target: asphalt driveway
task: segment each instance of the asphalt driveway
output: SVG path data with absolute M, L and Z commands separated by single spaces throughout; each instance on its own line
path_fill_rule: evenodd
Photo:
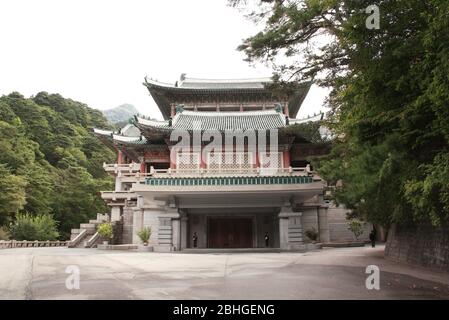
M 154 253 L 123 251 L 103 251 L 94 249 L 41 248 L 0 249 L 0 299 L 449 299 L 449 274 L 430 271 L 389 261 L 383 258 L 383 247 L 375 247 L 328 249 L 304 253 L 262 253 L 202 254 Z M 367 290 L 365 283 L 368 276 L 365 269 L 370 265 L 375 265 L 380 269 L 379 289 Z M 79 278 L 79 290 L 74 284 Z

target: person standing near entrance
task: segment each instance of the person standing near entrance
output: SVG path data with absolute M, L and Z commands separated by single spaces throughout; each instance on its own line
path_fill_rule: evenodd
M 194 232 L 193 235 L 192 239 L 193 241 L 193 247 L 196 248 L 197 248 L 198 242 L 198 237 L 196 232 Z
M 375 229 L 372 229 L 372 230 L 369 235 L 369 238 L 371 242 L 372 248 L 376 247 L 375 246 L 376 238 L 376 233 Z
M 265 240 L 265 246 L 268 247 L 269 247 L 269 236 L 267 231 L 264 238 Z

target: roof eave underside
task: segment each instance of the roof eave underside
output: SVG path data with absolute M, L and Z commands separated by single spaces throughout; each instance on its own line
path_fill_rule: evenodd
M 170 86 L 158 85 L 153 82 L 144 82 L 151 95 L 158 106 L 165 120 L 170 119 L 171 109 L 171 104 L 187 102 L 199 102 L 204 101 L 207 97 L 214 96 L 214 99 L 208 99 L 208 101 L 222 102 L 229 101 L 229 96 L 236 95 L 245 95 L 245 100 L 237 99 L 237 101 L 265 101 L 282 102 L 283 99 L 276 97 L 272 90 L 265 88 L 218 88 L 210 89 L 186 88 Z M 290 117 L 296 117 L 301 105 L 310 89 L 312 81 L 299 84 L 297 90 L 288 97 Z M 227 96 L 228 99 L 222 99 Z

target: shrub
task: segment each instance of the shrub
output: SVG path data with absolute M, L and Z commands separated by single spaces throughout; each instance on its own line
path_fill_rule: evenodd
M 9 240 L 9 234 L 8 230 L 4 227 L 0 227 L 0 240 Z
M 348 221 L 348 228 L 354 235 L 356 239 L 357 241 L 358 239 L 358 237 L 363 234 L 364 230 L 364 222 L 356 218 L 353 218 Z
M 150 240 L 151 232 L 151 228 L 149 227 L 145 227 L 137 232 L 137 234 L 141 240 L 145 245 L 148 244 L 149 238 Z
M 106 239 L 112 239 L 113 237 L 113 227 L 111 223 L 106 222 L 99 225 L 97 230 L 100 236 Z
M 318 233 L 314 227 L 312 227 L 312 228 L 305 231 L 305 235 L 312 241 L 317 241 L 318 237 Z
M 59 237 L 59 233 L 57 230 L 57 223 L 50 214 L 46 214 L 40 215 L 35 216 L 28 213 L 18 214 L 15 220 L 10 227 L 10 233 L 12 238 L 16 240 L 26 240 L 30 241 L 39 240 L 37 241 L 55 240 Z

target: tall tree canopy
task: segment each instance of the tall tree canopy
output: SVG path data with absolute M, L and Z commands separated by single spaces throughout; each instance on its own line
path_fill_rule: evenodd
M 263 61 L 273 65 L 276 79 L 281 87 L 286 80 L 315 80 L 318 84 L 331 87 L 332 91 L 328 102 L 330 109 L 328 124 L 336 136 L 332 154 L 318 162 L 318 167 L 323 177 L 331 183 L 341 180 L 343 185 L 335 191 L 335 198 L 359 215 L 373 222 L 388 225 L 395 222 L 445 224 L 449 219 L 449 2 L 429 0 L 266 0 L 258 1 L 230 0 L 231 5 L 249 10 L 249 16 L 264 26 L 263 31 L 243 41 L 239 49 L 245 52 L 249 61 Z M 379 29 L 366 27 L 375 17 L 372 5 L 376 5 L 379 10 Z
M 60 95 L 41 92 L 34 97 L 26 98 L 17 92 L 0 98 L 0 225 L 7 225 L 15 219 L 16 214 L 28 213 L 34 216 L 52 214 L 59 225 L 61 236 L 66 238 L 70 233 L 70 229 L 75 227 L 107 209 L 99 196 L 99 191 L 111 188 L 113 182 L 105 173 L 102 167 L 103 161 L 114 161 L 114 154 L 89 132 L 93 126 L 108 127 L 107 122 L 100 111 L 94 110 L 79 102 L 64 98 Z

